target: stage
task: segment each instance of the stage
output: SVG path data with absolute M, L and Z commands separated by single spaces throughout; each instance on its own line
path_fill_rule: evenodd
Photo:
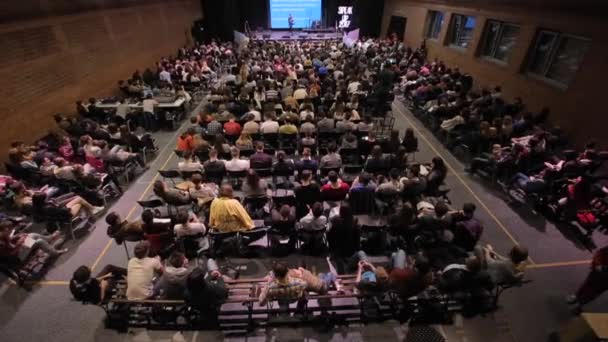
M 251 34 L 251 39 L 256 41 L 263 40 L 285 41 L 294 40 L 319 41 L 322 40 L 337 40 L 342 38 L 342 33 L 332 29 L 320 29 L 316 30 L 310 29 L 304 30 L 293 30 L 292 32 L 280 30 L 252 31 Z

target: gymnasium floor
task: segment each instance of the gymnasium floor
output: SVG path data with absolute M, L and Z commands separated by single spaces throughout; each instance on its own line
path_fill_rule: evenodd
M 516 242 L 529 247 L 532 264 L 526 274 L 532 282 L 519 289 L 508 290 L 501 299 L 501 308 L 493 314 L 470 319 L 457 316 L 453 325 L 434 327 L 450 341 L 486 342 L 521 341 L 546 341 L 549 334 L 571 318 L 564 300 L 565 296 L 575 290 L 586 276 L 591 252 L 573 241 L 568 229 L 559 229 L 543 218 L 533 215 L 526 207 L 512 208 L 503 201 L 503 195 L 493 190 L 482 180 L 464 173 L 462 164 L 450 155 L 422 125 L 399 102 L 395 102 L 393 113 L 396 119 L 395 127 L 402 132 L 407 127 L 412 127 L 417 131 L 421 151 L 415 155 L 417 160 L 428 161 L 437 154 L 446 160 L 450 172 L 446 183 L 452 190 L 449 196 L 456 208 L 469 200 L 478 206 L 478 217 L 485 225 L 483 241 L 491 244 L 503 254 Z M 95 230 L 74 243 L 68 241 L 69 253 L 58 260 L 42 281 L 33 285 L 33 289 L 30 293 L 11 284 L 5 278 L 0 279 L 0 335 L 3 341 L 205 341 L 213 340 L 240 341 L 403 341 L 409 328 L 394 323 L 338 328 L 329 333 L 321 333 L 312 328 L 257 331 L 246 337 L 224 337 L 221 332 L 189 332 L 132 330 L 127 334 L 120 334 L 103 328 L 104 313 L 99 307 L 81 304 L 72 300 L 67 286 L 73 270 L 84 263 L 97 271 L 107 264 L 126 265 L 125 250 L 107 239 L 105 222 L 100 217 Z M 157 178 L 156 170 L 176 167 L 177 159 L 172 152 L 177 132 L 161 132 L 155 135 L 160 151 L 149 170 L 137 179 L 111 209 L 130 219 L 138 218 L 141 212 L 135 201 L 151 196 L 151 185 Z M 232 259 L 234 263 L 246 263 L 248 268 L 244 276 L 263 274 L 268 269 L 269 259 L 240 260 Z M 604 295 L 585 309 L 599 313 L 608 306 L 608 296 Z M 319 258 L 305 258 L 308 264 L 321 270 L 325 267 Z M 599 247 L 608 243 L 606 236 L 595 235 L 594 240 Z M 292 256 L 287 260 L 295 262 L 300 256 Z

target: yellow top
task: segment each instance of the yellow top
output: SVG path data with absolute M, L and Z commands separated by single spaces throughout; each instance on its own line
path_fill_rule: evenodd
M 246 231 L 254 228 L 254 224 L 251 218 L 238 200 L 222 197 L 214 199 L 212 203 L 211 202 L 209 225 L 213 228 L 221 232 L 227 232 Z

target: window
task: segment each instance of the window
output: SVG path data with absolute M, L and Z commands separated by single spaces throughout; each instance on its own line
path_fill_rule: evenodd
M 438 39 L 441 28 L 443 23 L 444 13 L 437 11 L 429 11 L 428 13 L 425 31 L 425 37 L 431 39 Z
M 588 39 L 545 30 L 538 32 L 529 60 L 527 67 L 527 73 L 554 81 L 566 86 L 573 80 L 591 41 Z
M 516 42 L 519 32 L 519 27 L 514 25 L 493 20 L 489 20 L 486 26 L 483 43 L 481 50 L 481 55 L 504 62 L 506 63 Z
M 448 40 L 448 44 L 455 47 L 466 49 L 472 39 L 473 32 L 475 25 L 475 17 L 456 14 L 452 15 L 450 30 L 450 34 Z

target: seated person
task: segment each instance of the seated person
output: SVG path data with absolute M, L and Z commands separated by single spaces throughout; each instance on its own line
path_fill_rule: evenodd
M 169 219 L 159 219 L 155 218 L 154 212 L 148 209 L 143 211 L 141 217 L 142 225 L 142 229 L 144 233 L 144 238 L 150 245 L 149 256 L 157 256 L 174 242 L 172 226 Z
M 203 183 L 203 176 L 200 174 L 194 174 L 191 179 L 191 184 L 189 185 L 188 192 L 191 199 L 195 201 L 200 208 L 208 204 L 217 197 L 218 193 L 218 188 L 217 184 L 213 183 Z
M 448 172 L 448 169 L 443 160 L 439 157 L 434 157 L 431 161 L 431 169 L 426 177 L 426 188 L 425 193 L 432 195 L 436 194 L 443 183 Z
M 278 133 L 282 135 L 295 135 L 298 133 L 298 129 L 291 121 L 287 120 L 286 120 L 284 124 L 279 127 Z
M 367 160 L 364 167 L 365 171 L 372 174 L 382 173 L 387 172 L 390 166 L 390 162 L 383 154 L 382 149 L 380 145 L 375 145 L 372 149 L 370 155 Z
M 242 133 L 235 143 L 235 146 L 240 149 L 253 149 L 253 141 L 248 133 Z
M 507 156 L 507 153 L 502 149 L 501 145 L 493 143 L 491 153 L 483 153 L 477 157 L 473 158 L 471 162 L 469 167 L 465 168 L 465 171 L 471 173 L 475 173 L 477 170 L 482 169 L 486 171 L 493 171 L 493 170 L 497 163 Z
M 271 211 L 271 226 L 272 228 L 269 232 L 269 238 L 272 246 L 280 244 L 281 239 L 288 237 L 289 241 L 287 243 L 292 249 L 295 245 L 295 229 L 293 229 L 296 221 L 296 211 L 294 207 L 284 204 L 278 210 L 274 207 Z
M 58 231 L 50 235 L 46 236 L 34 233 L 23 233 L 13 234 L 14 227 L 12 222 L 5 220 L 0 223 L 0 261 L 16 268 L 20 266 L 22 262 L 26 260 L 35 250 L 40 249 L 52 257 L 56 257 L 67 252 L 67 249 L 58 249 L 63 242 Z
M 323 200 L 327 201 L 336 202 L 344 200 L 348 194 L 349 190 L 349 185 L 338 178 L 338 174 L 334 171 L 330 171 L 328 175 L 328 183 L 327 183 L 321 187 L 321 193 Z
M 305 170 L 307 170 L 312 173 L 316 174 L 318 168 L 318 164 L 316 160 L 312 159 L 311 154 L 311 149 L 307 147 L 305 147 L 302 152 L 302 154 L 300 160 L 296 163 L 295 167 L 299 174 L 300 174 Z
M 188 260 L 182 252 L 175 251 L 168 257 L 167 265 L 164 269 L 162 275 L 155 286 L 154 291 L 161 299 L 170 300 L 179 300 L 185 298 L 187 282 L 190 272 L 188 268 Z
M 317 123 L 317 127 L 320 133 L 321 132 L 331 132 L 334 130 L 335 126 L 335 122 L 333 118 L 329 115 L 319 115 L 320 119 Z
M 200 311 L 206 319 L 213 321 L 217 319 L 218 312 L 222 304 L 228 297 L 229 292 L 224 280 L 225 276 L 221 274 L 217 265 L 213 259 L 208 259 L 207 264 L 207 273 L 203 269 L 199 267 L 193 269 L 188 276 L 186 281 L 187 287 L 187 302 L 194 308 Z
M 262 289 L 259 298 L 259 305 L 264 306 L 270 301 L 278 301 L 281 308 L 286 308 L 291 303 L 302 299 L 305 293 L 307 286 L 305 282 L 298 278 L 289 275 L 289 270 L 286 264 L 282 262 L 276 262 L 273 266 L 272 271 L 267 282 Z
M 127 270 L 127 288 L 126 295 L 128 300 L 142 300 L 150 298 L 153 294 L 153 280 L 157 274 L 163 274 L 163 267 L 159 257 L 149 257 L 150 243 L 146 241 L 138 243 L 134 248 L 134 257 L 129 260 Z
M 184 211 L 180 211 L 177 215 L 175 220 L 174 233 L 175 237 L 180 238 L 186 236 L 190 236 L 203 235 L 207 232 L 205 226 L 198 218 L 194 213 L 189 213 Z
M 218 159 L 218 153 L 216 149 L 211 149 L 209 152 L 209 159 L 203 164 L 204 172 L 209 175 L 223 175 L 225 172 L 225 161 L 221 159 Z
M 328 154 L 322 157 L 320 163 L 319 167 L 322 168 L 340 168 L 342 165 L 342 161 L 341 157 L 337 152 L 337 148 L 335 144 L 331 143 L 328 147 Z
M 107 224 L 109 225 L 107 232 L 109 236 L 116 240 L 117 243 L 122 243 L 126 238 L 130 237 L 134 237 L 139 239 L 143 239 L 143 230 L 141 221 L 136 221 L 130 222 L 126 220 L 121 220 L 120 216 L 117 212 L 113 211 L 108 214 L 105 219 Z
M 249 215 L 240 202 L 233 198 L 233 190 L 231 186 L 227 184 L 221 185 L 219 197 L 214 200 L 211 205 L 209 220 L 209 226 L 214 229 L 220 232 L 225 232 L 248 231 L 254 229 L 254 224 Z
M 132 153 L 124 150 L 121 145 L 115 145 L 110 150 L 108 143 L 105 141 L 99 141 L 97 145 L 100 149 L 99 156 L 102 160 L 109 162 L 118 162 L 123 163 L 134 162 L 138 164 L 142 169 L 147 167 L 141 155 L 136 153 Z
M 471 292 L 475 294 L 479 294 L 492 289 L 493 285 L 492 281 L 487 273 L 483 272 L 481 260 L 475 256 L 471 256 L 466 259 L 464 264 L 453 263 L 447 266 L 440 272 L 440 275 L 438 287 L 442 290 L 448 293 L 461 292 Z
M 414 164 L 409 167 L 407 171 L 407 177 L 402 179 L 401 181 L 403 185 L 402 188 L 402 196 L 404 200 L 411 201 L 415 205 L 418 199 L 423 193 L 426 186 L 426 180 L 424 177 L 420 177 L 420 164 Z
M 153 191 L 156 196 L 160 198 L 167 203 L 173 205 L 183 205 L 190 204 L 192 201 L 190 196 L 188 192 L 184 191 L 174 188 L 168 186 L 165 182 L 161 180 L 156 180 L 153 186 Z
M 472 251 L 479 240 L 483 232 L 483 227 L 479 221 L 474 217 L 474 213 L 477 207 L 472 203 L 464 203 L 462 211 L 452 214 L 454 222 L 451 230 L 453 231 L 454 237 L 453 243 L 467 251 Z
M 295 187 L 294 191 L 297 201 L 297 207 L 298 217 L 302 217 L 308 213 L 309 209 L 308 207 L 319 201 L 321 197 L 319 184 L 313 180 L 312 174 L 310 170 L 303 170 L 301 174 L 299 184 Z
M 269 154 L 264 153 L 264 142 L 256 142 L 256 151 L 249 159 L 250 163 L 250 167 L 254 169 L 270 169 L 272 166 L 272 156 L 268 155 Z
M 247 173 L 246 179 L 242 186 L 242 190 L 246 198 L 247 197 L 263 197 L 267 196 L 268 185 L 266 181 L 258 176 L 257 172 L 253 169 L 249 169 Z
M 195 132 L 192 128 L 189 128 L 189 129 L 185 131 L 177 138 L 176 149 L 178 151 L 192 151 L 193 149 L 193 136 Z
M 378 181 L 378 185 L 376 189 L 376 193 L 390 195 L 398 193 L 402 190 L 403 184 L 400 179 L 400 173 L 398 169 L 394 168 L 389 171 L 389 176 L 387 180 L 379 174 Z M 380 181 L 382 178 L 382 182 Z
M 423 254 L 417 254 L 414 258 L 412 266 L 407 264 L 407 257 L 404 251 L 400 249 L 392 255 L 392 269 L 389 275 L 389 282 L 392 289 L 404 300 L 417 295 L 433 284 L 434 278 L 429 261 Z
M 124 278 L 127 274 L 127 270 L 123 268 L 112 265 L 106 265 L 93 279 L 91 276 L 91 271 L 88 267 L 83 265 L 76 269 L 70 282 L 70 291 L 75 299 L 83 303 L 98 304 L 106 303 L 110 300 L 112 291 L 118 281 Z
M 330 217 L 330 228 L 327 233 L 327 240 L 330 248 L 329 249 L 332 256 L 342 259 L 345 258 L 350 258 L 360 250 L 361 240 L 361 235 L 357 218 L 355 218 L 349 204 L 345 202 L 342 202 L 339 207 L 338 215 Z
M 42 192 L 36 192 L 32 198 L 32 202 L 34 213 L 44 216 L 57 218 L 72 219 L 78 217 L 78 215 L 84 212 L 87 216 L 91 217 L 96 215 L 103 211 L 106 208 L 94 206 L 80 196 L 69 197 L 60 201 L 53 199 L 47 199 L 47 195 Z
M 303 249 L 312 249 L 317 250 L 323 243 L 323 235 L 314 233 L 324 231 L 327 227 L 327 218 L 324 214 L 324 209 L 322 203 L 318 202 L 315 202 L 310 209 L 308 214 L 301 218 L 297 226 L 299 237 L 303 244 Z
M 198 161 L 194 160 L 192 151 L 186 150 L 183 155 L 184 159 L 184 160 L 179 162 L 178 165 L 178 170 L 184 172 L 203 172 L 203 165 Z
M 365 293 L 368 292 L 374 292 L 386 290 L 388 283 L 388 275 L 383 267 L 376 267 L 368 261 L 366 254 L 362 251 L 360 251 L 356 254 L 359 260 L 357 266 L 358 266 L 357 270 L 356 285 L 357 289 Z
M 331 272 L 325 273 L 320 273 L 317 275 L 312 274 L 310 271 L 302 267 L 293 269 L 289 269 L 288 274 L 291 277 L 298 279 L 302 281 L 306 284 L 306 291 L 313 292 L 320 295 L 326 294 L 329 290 L 334 283 L 338 289 L 339 286 L 336 274 Z
M 310 132 L 306 132 L 305 134 L 304 132 L 304 137 L 301 138 L 300 142 L 301 146 L 306 147 L 313 147 L 316 145 L 316 141 L 315 139 Z
M 277 225 L 288 224 L 292 226 L 295 224 L 296 218 L 295 211 L 295 207 L 290 206 L 284 203 L 277 211 L 277 208 L 273 208 L 271 211 L 271 215 L 272 225 Z
M 362 132 L 368 132 L 372 130 L 373 130 L 373 126 L 372 117 L 367 115 L 365 116 L 364 116 L 363 120 L 357 124 L 357 131 Z
M 340 146 L 341 149 L 357 149 L 358 147 L 358 142 L 357 137 L 351 132 L 353 131 L 348 131 L 343 135 L 342 140 Z
M 478 249 L 477 251 L 480 255 L 482 262 L 482 266 L 484 266 L 494 284 L 511 284 L 522 280 L 526 263 L 528 259 L 528 251 L 525 247 L 517 245 L 510 250 L 508 257 L 502 256 L 495 252 L 491 245 L 481 247 L 482 250 L 480 254 Z
M 273 165 L 272 170 L 273 168 L 273 173 L 289 174 L 293 174 L 295 170 L 295 167 L 293 162 L 291 159 L 287 159 L 286 153 L 283 151 L 278 151 L 277 154 L 277 160 Z
M 376 185 L 371 175 L 365 172 L 363 172 L 354 180 L 350 188 L 350 192 L 368 192 L 373 193 L 376 189 Z
M 231 147 L 230 151 L 231 155 L 231 159 L 225 162 L 225 166 L 226 170 L 232 172 L 237 172 L 249 170 L 250 164 L 249 160 L 240 159 L 240 150 L 235 147 Z
M 308 115 L 305 120 L 300 126 L 300 134 L 303 135 L 311 135 L 315 133 L 316 131 L 316 127 L 314 124 L 313 117 L 309 115 Z

